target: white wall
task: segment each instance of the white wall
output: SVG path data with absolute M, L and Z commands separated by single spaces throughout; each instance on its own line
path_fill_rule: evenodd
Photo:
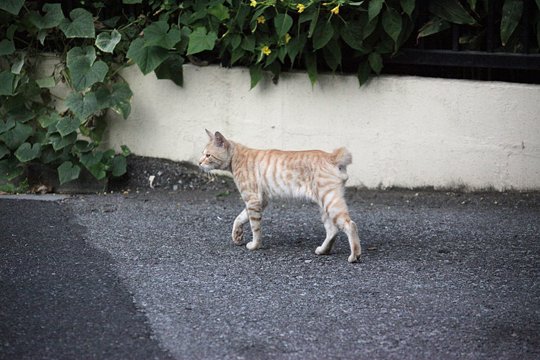
M 135 66 L 123 72 L 134 93 L 131 116 L 126 120 L 113 117 L 107 142 L 112 146 L 128 145 L 134 154 L 195 162 L 207 140 L 204 128 L 221 131 L 225 136 L 249 146 L 258 148 L 305 149 L 319 148 L 327 151 L 344 145 L 353 153 L 353 163 L 349 168 L 350 179 L 348 185 L 372 188 L 396 186 L 405 187 L 433 186 L 437 188 L 495 189 L 540 190 L 540 86 L 494 82 L 483 82 L 412 77 L 383 76 L 360 88 L 355 76 L 323 75 L 313 89 L 305 73 L 284 73 L 277 87 L 267 79 L 251 90 L 248 69 L 226 69 L 214 66 L 198 67 L 184 66 L 185 86 L 181 88 L 166 80 L 157 80 L 153 73 L 144 77 Z

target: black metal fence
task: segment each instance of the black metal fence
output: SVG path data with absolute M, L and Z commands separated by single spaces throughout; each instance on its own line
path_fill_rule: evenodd
M 523 12 L 518 32 L 515 36 L 518 45 L 509 50 L 501 44 L 500 35 L 500 23 L 503 1 L 494 0 L 488 3 L 487 14 L 482 20 L 480 41 L 476 43 L 476 49 L 471 50 L 464 46 L 460 40 L 471 32 L 471 26 L 453 24 L 450 28 L 441 33 L 417 40 L 414 35 L 428 20 L 429 15 L 427 9 L 429 1 L 419 1 L 419 14 L 415 31 L 409 40 L 398 54 L 387 60 L 386 73 L 484 80 L 494 80 L 531 83 L 540 83 L 540 58 L 537 35 L 537 14 L 536 5 L 533 0 L 523 0 Z M 478 28 L 472 29 L 478 33 Z

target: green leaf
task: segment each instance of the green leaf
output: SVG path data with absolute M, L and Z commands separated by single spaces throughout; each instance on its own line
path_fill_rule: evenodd
M 376 18 L 371 21 L 368 21 L 366 25 L 365 25 L 363 29 L 362 36 L 364 40 L 368 38 L 376 29 L 378 24 L 378 18 Z
M 29 15 L 29 20 L 38 30 L 49 29 L 53 28 L 57 26 L 65 19 L 64 15 L 62 11 L 61 4 L 56 4 L 46 3 L 43 7 L 43 11 L 45 11 L 45 15 L 43 16 L 36 12 L 31 12 Z
M 373 52 L 369 54 L 368 59 L 369 64 L 371 68 L 376 74 L 380 74 L 381 70 L 382 70 L 383 66 L 382 58 L 380 54 L 376 52 Z
M 78 178 L 80 174 L 80 168 L 78 165 L 74 165 L 71 161 L 67 161 L 63 163 L 57 168 L 60 184 L 64 184 L 70 181 L 74 180 Z
M 308 31 L 308 38 L 310 38 L 312 37 L 318 22 L 319 10 L 319 8 L 318 8 L 312 13 L 310 21 L 311 19 L 310 25 Z
M 53 134 L 49 136 L 50 142 L 52 145 L 54 150 L 57 151 L 65 148 L 75 143 L 77 139 L 77 133 L 74 132 L 64 137 L 58 134 Z
M 97 37 L 95 43 L 96 47 L 98 47 L 101 51 L 109 53 L 113 53 L 114 49 L 121 39 L 121 35 L 115 28 L 111 33 L 105 32 L 100 33 Z
M 358 50 L 365 53 L 365 49 L 363 45 L 363 25 L 359 22 L 355 22 L 349 21 L 341 30 L 341 36 L 345 43 L 353 49 Z
M 230 43 L 231 47 L 233 50 L 238 48 L 240 45 L 242 41 L 242 37 L 238 34 L 234 34 L 230 36 Z
M 189 43 L 187 53 L 187 55 L 191 55 L 207 50 L 213 50 L 214 46 L 217 39 L 217 36 L 215 32 L 211 31 L 207 33 L 207 29 L 203 27 L 199 27 L 192 32 L 189 37 Z
M 448 22 L 438 17 L 434 17 L 420 29 L 417 38 L 420 38 L 435 34 L 450 28 L 451 24 Z
M 429 2 L 429 11 L 435 15 L 439 17 L 452 23 L 459 24 L 475 25 L 476 23 L 475 19 L 468 13 L 458 0 L 433 0 Z
M 133 94 L 130 89 L 128 83 L 117 83 L 112 86 L 111 92 L 106 87 L 99 88 L 96 92 L 97 105 L 99 109 L 111 108 L 114 111 L 121 115 L 126 119 L 129 115 L 131 110 L 131 99 Z
M 90 46 L 84 47 L 75 47 L 70 50 L 67 55 L 67 66 L 70 73 L 72 86 L 78 91 L 82 91 L 88 88 L 94 84 L 103 81 L 109 69 L 105 62 L 100 60 L 94 63 L 96 56 L 94 47 Z
M 285 58 L 287 55 L 287 47 L 285 46 L 281 46 L 278 51 L 278 57 L 280 62 L 283 63 L 285 62 Z
M 243 38 L 241 45 L 241 48 L 249 52 L 254 52 L 255 46 L 255 38 L 253 35 L 249 35 Z
M 25 54 L 22 54 L 14 61 L 11 67 L 11 73 L 18 75 L 19 75 L 25 62 Z
M 24 170 L 23 167 L 19 166 L 20 164 L 16 159 L 12 158 L 8 158 L 0 161 L 0 179 L 4 179 L 8 181 L 12 180 L 23 174 Z
M 157 21 L 148 26 L 143 30 L 144 36 L 144 46 L 157 46 L 162 47 L 166 49 L 173 49 L 176 44 L 181 41 L 181 34 L 180 30 L 176 28 L 171 28 L 169 31 L 169 24 L 165 21 Z
M 47 30 L 39 30 L 37 34 L 37 39 L 43 47 L 45 39 L 48 33 Z
M 397 44 L 398 40 L 402 27 L 402 19 L 399 13 L 395 9 L 391 8 L 387 8 L 387 10 L 383 13 L 382 18 L 382 22 L 383 28 L 387 34 L 391 37 L 395 44 Z
M 17 106 L 10 109 L 7 113 L 7 117 L 8 121 L 11 120 L 17 122 L 25 123 L 34 118 L 35 118 L 35 114 L 34 111 L 29 110 L 24 104 L 19 105 L 21 106 Z
M 323 54 L 326 62 L 332 71 L 336 71 L 337 67 L 341 64 L 342 58 L 341 49 L 338 43 L 335 39 L 332 39 L 323 50 Z
M 81 120 L 84 121 L 91 115 L 96 111 L 100 110 L 97 100 L 95 92 L 89 92 L 84 95 L 80 93 L 73 93 L 69 94 L 65 101 L 65 104 L 73 113 L 76 116 Z
M 317 60 L 314 52 L 307 52 L 305 55 L 305 61 L 306 67 L 308 74 L 308 76 L 311 82 L 312 86 L 317 82 L 318 73 L 317 68 Z
M 68 68 L 72 67 L 75 64 L 82 61 L 88 62 L 89 64 L 93 64 L 96 59 L 96 54 L 95 50 L 93 46 L 85 46 L 83 47 L 73 47 L 68 51 L 66 59 Z
M 368 20 L 369 22 L 378 16 L 382 8 L 384 1 L 382 0 L 372 0 L 369 2 L 368 9 Z
M 359 66 L 357 74 L 358 79 L 359 83 L 360 86 L 364 85 L 369 79 L 371 72 L 371 68 L 368 61 L 363 61 Z
M 77 140 L 74 145 L 74 147 L 75 151 L 79 153 L 79 154 L 88 152 L 93 150 L 97 147 L 96 143 L 91 143 L 85 140 Z
M 334 36 L 334 31 L 333 27 L 331 23 L 327 21 L 328 22 L 319 23 L 316 28 L 313 35 L 312 41 L 314 50 L 322 49 L 330 40 Z
M 411 17 L 413 12 L 415 8 L 415 0 L 400 0 L 401 6 L 404 12 L 410 17 Z
M 130 155 L 131 153 L 131 152 L 130 148 L 126 145 L 121 145 L 122 155 L 126 157 Z
M 1 159 L 6 155 L 11 153 L 11 152 L 4 144 L 0 143 L 0 159 Z
M 59 29 L 60 28 L 67 38 L 95 38 L 95 32 L 92 14 L 86 10 L 81 8 L 76 8 L 70 12 L 70 17 L 72 21 L 66 18 L 63 19 L 59 25 Z
M 156 46 L 152 46 L 144 47 L 144 41 L 141 37 L 131 42 L 130 46 L 128 50 L 127 57 L 134 61 L 145 75 L 149 73 L 158 67 L 161 63 L 167 59 L 169 55 L 167 50 L 161 47 Z
M 275 27 L 278 38 L 282 38 L 291 28 L 293 24 L 293 20 L 291 16 L 287 14 L 279 13 L 274 18 L 274 27 Z
M 30 137 L 34 131 L 32 127 L 28 125 L 18 122 L 16 122 L 14 127 L 4 133 L 0 134 L 0 138 L 4 143 L 7 146 L 11 149 L 16 149 Z
M 58 121 L 56 128 L 62 137 L 64 137 L 72 133 L 77 131 L 81 123 L 81 122 L 78 118 L 70 116 L 65 116 Z
M 122 0 L 122 3 L 125 4 L 140 4 L 144 1 L 142 0 Z
M 252 65 L 250 68 L 250 73 L 251 85 L 250 89 L 253 89 L 259 82 L 262 78 L 262 66 L 259 64 L 255 64 L 257 65 Z
M 231 65 L 235 64 L 236 62 L 237 61 L 243 57 L 246 53 L 247 52 L 240 47 L 239 47 L 235 49 L 234 49 L 231 54 Z
M 14 154 L 19 161 L 23 163 L 28 162 L 38 157 L 39 157 L 41 150 L 41 144 L 37 143 L 36 143 L 32 145 L 30 143 L 26 142 L 22 144 L 21 144 L 15 152 Z
M 503 46 L 505 46 L 517 27 L 519 23 L 522 16 L 523 10 L 523 0 L 505 0 L 502 10 L 502 15 L 500 31 L 501 41 Z
M 0 134 L 1 134 L 15 127 L 15 121 L 11 120 L 8 120 L 4 121 L 4 120 L 0 118 Z
M 94 152 L 83 154 L 81 155 L 80 160 L 83 165 L 88 168 L 98 164 L 102 161 L 104 152 L 100 151 L 96 151 Z
M 13 43 L 13 41 L 6 39 L 2 39 L 4 40 L 0 41 L 0 56 L 9 55 L 14 53 L 16 49 Z
M 307 40 L 306 34 L 304 33 L 297 36 L 293 37 L 286 46 L 287 48 L 287 52 L 291 60 L 291 64 L 293 64 L 294 63 L 297 56 L 304 47 Z
M 5 146 L 6 145 L 0 144 L 0 159 L 1 159 L 5 156 L 9 154 L 10 154 L 10 150 Z
M 222 22 L 227 19 L 229 19 L 229 15 L 228 8 L 226 7 L 222 4 L 217 4 L 213 6 L 212 6 L 208 9 L 208 13 L 214 16 L 219 20 Z
M 52 112 L 52 113 L 43 114 L 38 117 L 38 121 L 42 128 L 47 128 L 52 125 L 55 125 L 55 129 L 56 128 L 56 124 L 61 120 L 61 116 L 56 112 Z
M 94 84 L 98 82 L 103 82 L 104 79 L 109 69 L 105 62 L 99 60 L 90 66 L 86 63 L 81 62 L 76 64 L 70 70 L 71 82 L 76 91 L 82 91 L 90 87 Z
M 1 1 L 0 2 L 0 9 L 8 12 L 14 15 L 18 15 L 20 10 L 24 4 L 24 0 L 3 0 Z
M 92 142 L 92 143 L 85 140 L 77 140 L 73 145 L 73 149 L 78 153 L 80 154 L 88 152 L 94 150 L 96 147 L 96 143 Z
M 127 170 L 127 162 L 125 157 L 121 155 L 118 155 L 113 158 L 111 166 L 112 170 L 112 175 L 115 177 L 121 176 L 125 174 Z
M 9 71 L 2 71 L 4 72 L 0 72 L 0 96 L 5 95 L 9 96 L 14 95 L 15 75 L 13 74 Z
M 161 65 L 156 68 L 155 72 L 158 79 L 168 79 L 172 80 L 175 84 L 179 86 L 183 86 L 183 65 L 184 61 L 182 57 L 178 55 L 170 55 Z
M 476 9 L 477 0 L 467 0 L 467 2 L 472 10 L 475 11 Z M 536 0 L 539 1 L 540 1 L 540 0 Z
M 51 76 L 49 77 L 38 79 L 35 80 L 37 84 L 40 88 L 53 88 L 57 85 L 56 84 L 54 76 Z
M 106 177 L 106 170 L 107 170 L 106 166 L 102 161 L 104 153 L 100 151 L 95 151 L 97 152 L 93 152 L 81 154 L 80 159 L 81 163 L 85 166 L 96 179 L 100 180 Z

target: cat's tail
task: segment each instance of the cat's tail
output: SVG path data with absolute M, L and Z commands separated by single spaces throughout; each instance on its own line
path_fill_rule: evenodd
M 346 167 L 352 163 L 352 155 L 346 148 L 342 147 L 333 151 L 332 156 L 335 164 L 341 169 L 346 170 Z

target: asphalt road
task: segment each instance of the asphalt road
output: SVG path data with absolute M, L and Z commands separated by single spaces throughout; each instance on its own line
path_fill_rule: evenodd
M 360 264 L 347 264 L 349 250 L 345 236 L 341 234 L 331 255 L 319 257 L 313 253 L 325 236 L 316 206 L 278 201 L 268 208 L 263 219 L 264 248 L 255 252 L 233 245 L 229 237 L 233 219 L 243 208 L 238 196 L 196 191 L 169 192 L 160 190 L 152 193 L 79 196 L 56 202 L 0 199 L 0 359 L 9 359 L 343 359 L 540 359 L 540 194 L 453 194 L 426 192 L 348 192 L 349 207 L 361 235 L 363 254 Z

